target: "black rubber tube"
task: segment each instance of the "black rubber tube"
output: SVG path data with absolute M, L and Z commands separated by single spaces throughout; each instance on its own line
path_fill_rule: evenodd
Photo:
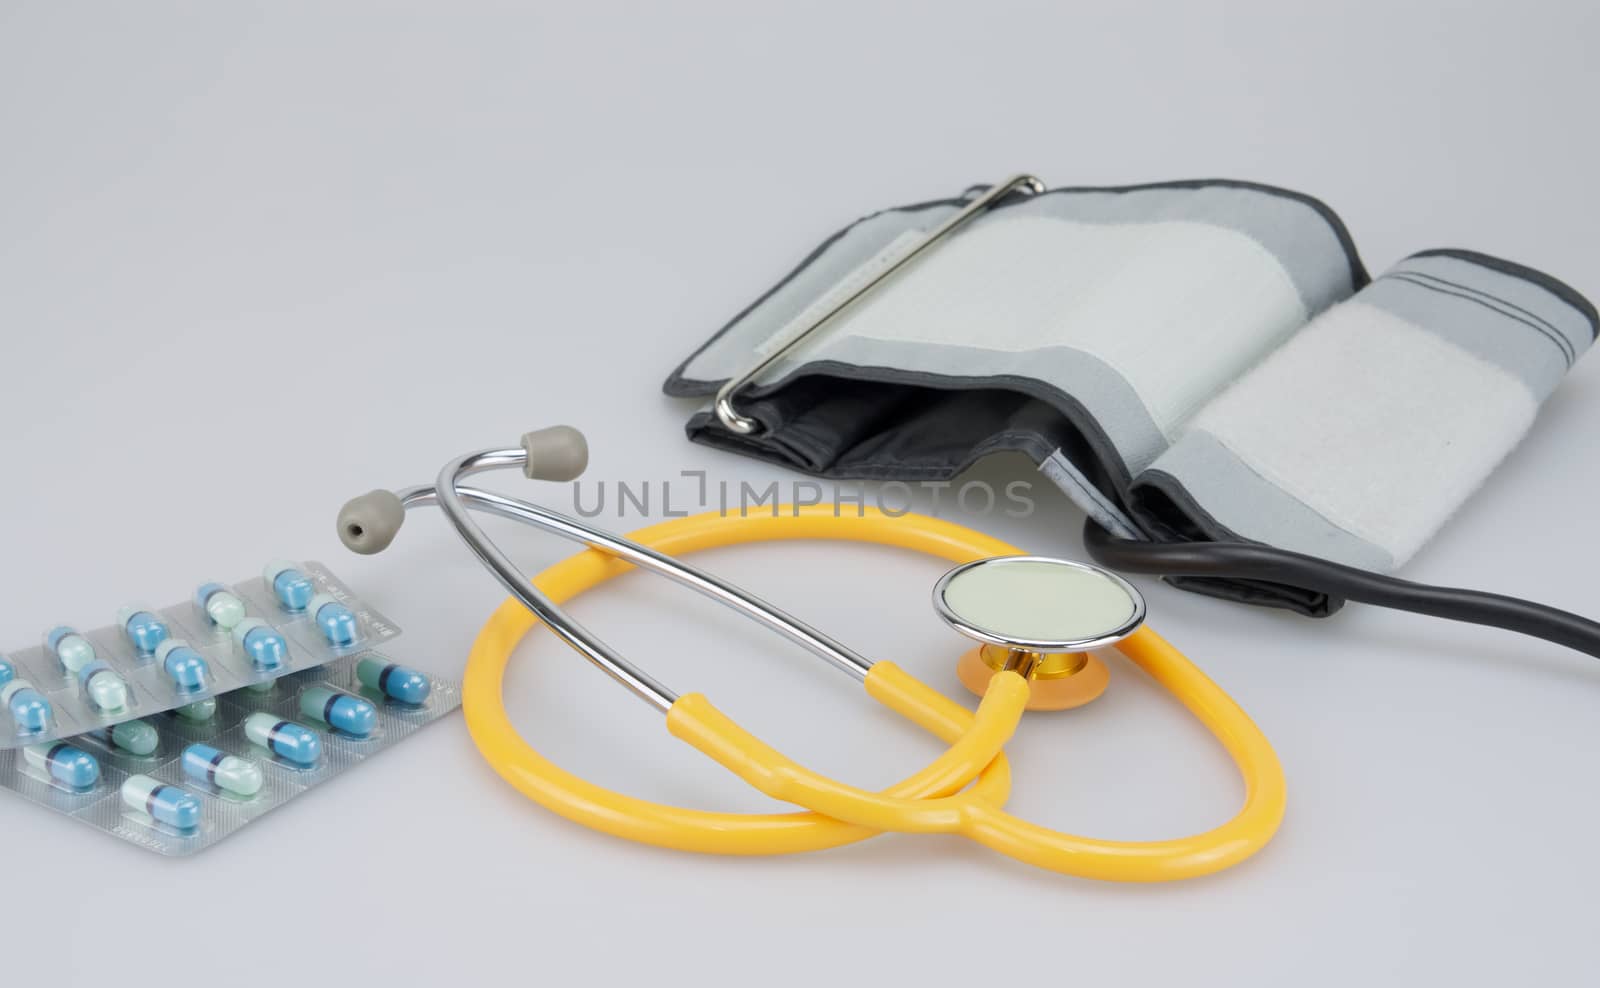
M 1154 575 L 1244 579 L 1276 583 L 1387 608 L 1512 631 L 1555 643 L 1600 658 L 1600 623 L 1560 609 L 1514 597 L 1478 591 L 1414 583 L 1266 545 L 1229 542 L 1157 543 L 1117 538 L 1090 520 L 1084 527 L 1084 546 L 1097 562 L 1113 570 Z

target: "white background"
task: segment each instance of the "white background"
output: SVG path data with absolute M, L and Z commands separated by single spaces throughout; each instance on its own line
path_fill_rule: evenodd
M 834 229 L 866 212 L 1029 169 L 1060 185 L 1222 176 L 1277 183 L 1320 196 L 1342 215 L 1375 272 L 1418 248 L 1467 246 L 1528 263 L 1600 295 L 1594 190 L 1597 9 L 1591 4 L 1259 3 L 1232 4 L 692 5 L 57 3 L 0 5 L 0 645 L 28 645 L 53 623 L 103 624 L 126 599 L 179 600 L 204 578 L 239 579 L 277 555 L 326 560 L 407 628 L 406 660 L 454 676 L 476 627 L 502 595 L 430 514 L 413 519 L 388 557 L 352 558 L 334 539 L 333 513 L 352 493 L 427 480 L 446 457 L 561 420 L 589 431 L 596 480 L 669 479 L 685 468 L 762 482 L 791 475 L 685 442 L 686 405 L 658 393 L 680 358 Z M 7 984 L 320 983 L 391 974 L 402 983 L 808 983 L 818 979 L 1084 983 L 1572 983 L 1591 980 L 1600 668 L 1590 658 L 1509 635 L 1357 608 L 1323 624 L 1205 600 L 1143 580 L 1157 625 L 1230 689 L 1274 741 L 1290 777 L 1291 809 L 1278 839 L 1256 859 L 1217 877 L 1159 888 L 1098 884 L 1030 870 L 954 838 L 888 838 L 795 859 L 715 859 L 655 850 L 593 834 L 525 802 L 478 760 L 458 716 L 187 863 L 159 859 L 10 797 L 0 799 L 0 930 Z M 801 760 L 860 784 L 888 784 L 937 751 L 820 664 L 667 585 L 640 576 L 583 599 L 577 612 L 677 690 L 699 690 Z M 1226 756 L 1165 696 L 1118 659 L 1111 693 L 1081 713 L 1030 719 L 1014 748 L 1018 812 L 1080 833 L 1141 839 L 1206 828 L 1231 815 L 1240 793 Z M 1590 576 L 1600 371 L 1591 357 L 1550 402 L 1532 437 L 1406 572 L 1600 612 Z M 546 638 L 520 650 L 506 688 L 524 735 L 565 766 L 636 795 L 734 811 L 768 804 L 666 734 L 659 717 Z M 873 656 L 893 658 L 951 692 L 959 643 L 925 605 L 937 561 L 820 544 L 728 550 L 705 559 Z M 1079 516 L 1035 477 L 1039 514 L 978 524 L 1037 551 L 1078 555 Z M 512 531 L 507 541 L 530 573 L 570 552 L 552 539 Z M 530 490 L 508 487 L 569 507 L 569 489 Z M 983 468 L 998 480 L 1027 474 L 1010 460 Z

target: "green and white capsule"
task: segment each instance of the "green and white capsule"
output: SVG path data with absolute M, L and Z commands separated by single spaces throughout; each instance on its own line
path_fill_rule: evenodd
M 111 747 L 139 757 L 147 757 L 155 753 L 160 743 L 159 733 L 154 726 L 143 720 L 132 720 L 92 732 L 92 736 Z
M 192 744 L 185 748 L 181 758 L 183 770 L 190 779 L 211 785 L 230 793 L 243 797 L 254 797 L 261 789 L 264 781 L 261 769 L 254 763 L 204 744 Z
M 226 631 L 235 628 L 247 615 L 247 608 L 243 601 L 234 593 L 222 585 L 214 582 L 204 584 L 196 590 L 195 600 L 196 604 L 209 622 Z
M 130 696 L 129 684 L 121 675 L 104 662 L 93 661 L 77 672 L 84 691 L 92 708 L 102 713 L 117 713 L 127 708 Z
M 177 708 L 172 711 L 173 715 L 188 721 L 199 723 L 209 722 L 215 715 L 218 707 L 216 698 L 208 697 Z
M 86 667 L 97 660 L 97 653 L 93 645 L 80 633 L 68 626 L 60 626 L 51 630 L 46 637 L 46 646 L 57 659 L 67 673 L 77 676 Z
M 128 705 L 129 689 L 126 680 L 106 663 L 99 660 L 95 648 L 82 634 L 66 625 L 50 630 L 46 638 L 47 647 L 68 673 L 78 679 L 91 705 L 99 712 L 112 713 L 123 710 Z

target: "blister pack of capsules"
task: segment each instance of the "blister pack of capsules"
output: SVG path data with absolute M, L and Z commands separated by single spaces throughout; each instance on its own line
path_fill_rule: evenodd
M 378 652 L 365 652 L 148 717 L 114 723 L 82 736 L 0 751 L 0 784 L 27 799 L 158 854 L 178 858 L 200 852 L 312 788 L 346 772 L 460 706 L 459 685 L 397 665 Z
M 229 586 L 212 582 L 201 584 L 190 600 L 161 609 L 135 605 L 121 609 L 114 624 L 85 631 L 64 624 L 50 629 L 39 646 L 0 654 L 0 749 L 38 744 L 195 704 L 246 686 L 256 686 L 394 641 L 401 629 L 360 600 L 321 563 L 270 563 L 259 577 Z

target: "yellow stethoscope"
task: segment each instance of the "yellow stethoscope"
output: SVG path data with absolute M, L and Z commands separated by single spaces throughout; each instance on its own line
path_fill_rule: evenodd
M 842 845 L 884 832 L 958 833 L 1023 862 L 1062 873 L 1118 881 L 1164 881 L 1214 873 L 1250 857 L 1272 838 L 1285 809 L 1282 768 L 1266 738 L 1237 704 L 1199 669 L 1142 623 L 1144 605 L 1136 590 L 1112 574 L 1082 564 L 1024 556 L 1013 546 L 958 525 L 925 516 L 841 513 L 830 506 L 783 506 L 770 515 L 710 513 L 667 521 L 620 538 L 535 504 L 460 485 L 464 477 L 494 469 L 521 468 L 529 479 L 572 480 L 587 466 L 587 444 L 575 429 L 557 427 L 526 434 L 521 446 L 466 454 L 445 465 L 433 486 L 373 492 L 348 502 L 339 516 L 339 536 L 354 552 L 375 553 L 390 545 L 409 507 L 436 504 L 478 558 L 513 595 L 491 616 L 471 648 L 464 680 L 463 703 L 470 735 L 493 769 L 529 798 L 577 823 L 630 840 L 694 852 L 743 855 L 792 853 Z M 700 592 L 771 628 L 860 680 L 871 697 L 949 744 L 943 756 L 898 784 L 874 793 L 823 777 L 791 760 L 745 731 L 698 693 L 678 696 L 620 655 L 560 608 L 562 602 L 635 567 L 649 569 Z M 1203 833 L 1166 841 L 1117 842 L 1065 834 L 1018 819 L 1002 809 L 1011 787 L 1004 748 L 1026 708 L 1062 708 L 1091 700 L 1105 685 L 1106 671 L 1087 650 L 1110 643 L 1179 699 L 1228 749 L 1245 781 L 1245 803 L 1231 821 Z M 961 679 L 983 695 L 976 712 L 968 711 L 889 662 L 872 662 L 759 598 L 672 556 L 742 542 L 836 538 L 912 549 L 959 563 L 936 587 L 935 604 L 948 623 L 980 643 L 962 658 Z M 560 769 L 521 740 L 505 709 L 501 685 L 510 655 L 523 637 L 541 622 L 607 674 L 666 715 L 667 728 L 762 792 L 810 812 L 749 815 L 701 811 L 635 799 L 595 785 Z M 470 518 L 470 509 L 521 521 L 588 545 L 588 549 L 528 580 Z

